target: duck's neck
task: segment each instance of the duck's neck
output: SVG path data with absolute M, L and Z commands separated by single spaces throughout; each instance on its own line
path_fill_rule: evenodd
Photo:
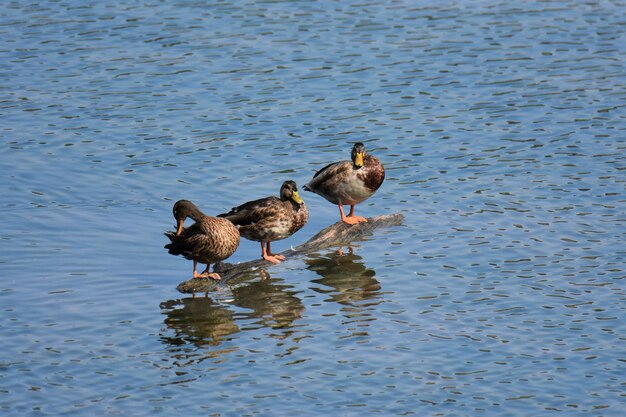
M 290 205 L 294 210 L 298 210 L 301 206 L 301 205 L 297 203 L 290 199 L 282 199 L 283 205 L 284 203 L 287 207 L 288 206 Z
M 194 206 L 189 209 L 188 217 L 189 217 L 195 221 L 197 221 L 206 216 L 206 215 L 195 206 Z

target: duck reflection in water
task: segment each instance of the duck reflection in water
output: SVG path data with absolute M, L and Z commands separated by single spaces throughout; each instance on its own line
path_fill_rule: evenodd
M 317 284 L 321 284 L 325 287 L 314 287 L 313 290 L 330 296 L 329 300 L 346 306 L 363 308 L 369 305 L 375 305 L 381 302 L 380 291 L 382 286 L 375 278 L 375 271 L 365 266 L 361 256 L 353 253 L 352 247 L 349 246 L 347 254 L 342 250 L 304 259 L 308 269 L 323 277 L 312 281 Z M 372 299 L 371 303 L 364 302 Z
M 198 347 L 207 346 L 217 346 L 234 334 L 240 331 L 234 319 L 234 312 L 221 304 L 208 297 L 199 297 L 197 298 L 187 298 L 179 300 L 172 300 L 161 303 L 160 308 L 167 316 L 164 322 L 168 328 L 174 331 L 174 336 L 168 336 L 162 335 L 161 340 L 165 343 L 176 346 L 180 346 L 190 343 Z
M 226 302 L 218 302 L 209 297 L 188 298 L 163 302 L 160 306 L 163 313 L 167 315 L 164 322 L 168 329 L 174 332 L 174 335 L 161 334 L 161 342 L 174 346 L 183 346 L 191 343 L 197 347 L 218 346 L 226 342 L 234 340 L 239 332 L 261 328 L 282 329 L 279 334 L 273 333 L 269 335 L 275 338 L 284 339 L 292 333 L 291 329 L 294 321 L 301 317 L 305 307 L 290 286 L 277 279 L 268 278 L 260 281 L 244 283 L 232 289 L 232 300 Z M 211 352 L 208 356 L 214 356 L 236 350 L 236 345 L 227 349 Z M 228 304 L 244 309 L 243 313 L 230 308 Z M 194 353 L 188 359 L 193 360 Z
M 303 315 L 304 307 L 302 302 L 297 296 L 292 286 L 286 284 L 280 279 L 272 278 L 267 275 L 264 279 L 237 287 L 232 290 L 233 298 L 232 303 L 238 307 L 250 310 L 250 312 L 244 315 L 246 319 L 256 319 L 251 328 L 264 327 L 283 330 L 280 334 L 274 334 L 270 336 L 282 339 L 289 336 L 294 322 Z

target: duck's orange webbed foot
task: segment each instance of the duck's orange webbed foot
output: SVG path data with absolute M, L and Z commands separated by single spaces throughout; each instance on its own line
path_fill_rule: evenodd
M 263 258 L 264 259 L 275 264 L 277 264 L 281 262 L 281 260 L 276 256 L 269 255 L 264 253 Z
M 194 271 L 193 278 L 196 279 L 208 279 L 219 280 L 221 279 L 220 275 L 216 272 L 211 273 L 210 270 L 210 263 L 209 265 L 208 263 L 206 268 L 202 273 L 198 273 L 195 268 L 195 264 L 194 267 Z
M 208 278 L 208 274 L 207 272 L 199 273 L 196 271 L 194 271 L 193 278 L 196 279 L 203 279 Z
M 365 217 L 357 216 L 344 216 L 340 219 L 345 223 L 352 225 L 362 222 L 366 222 L 368 221 Z
M 345 223 L 352 225 L 362 222 L 367 222 L 367 219 L 363 217 L 354 215 L 354 205 L 351 205 L 350 211 L 347 217 L 344 213 L 342 204 L 338 204 L 339 212 L 340 210 L 341 220 Z
M 274 254 L 271 249 L 271 242 L 267 242 L 266 245 L 264 253 L 263 254 L 265 259 L 266 254 L 267 255 L 281 261 L 285 260 L 285 256 L 278 254 Z
M 368 222 L 367 218 L 359 216 L 356 216 L 352 215 L 354 216 L 349 216 L 346 218 L 355 220 L 355 223 L 351 223 L 354 224 L 362 222 Z
M 280 255 L 276 255 L 271 252 L 270 246 L 270 242 L 261 242 L 262 252 L 262 258 L 266 260 L 275 264 L 277 264 L 281 262 L 281 260 L 284 260 L 284 256 Z
M 221 280 L 221 276 L 218 273 L 214 272 L 212 273 L 208 273 L 206 277 L 215 280 Z
M 195 279 L 207 279 L 220 280 L 221 278 L 219 274 L 215 272 L 211 273 L 204 271 L 206 272 L 200 273 L 195 273 L 193 277 Z

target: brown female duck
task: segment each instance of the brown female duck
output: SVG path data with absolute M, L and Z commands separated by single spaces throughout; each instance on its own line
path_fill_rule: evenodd
M 342 161 L 329 164 L 316 173 L 311 181 L 304 186 L 305 190 L 313 192 L 323 197 L 332 203 L 338 205 L 342 221 L 349 224 L 355 224 L 359 222 L 367 222 L 366 218 L 354 215 L 354 206 L 370 197 L 383 183 L 385 176 L 385 170 L 380 161 L 374 156 L 367 154 L 363 143 L 355 143 L 351 153 L 351 161 Z M 342 205 L 350 205 L 350 211 L 347 217 L 344 213 Z
M 304 226 L 308 219 L 308 210 L 304 202 L 298 194 L 296 182 L 292 181 L 285 181 L 282 185 L 280 191 L 280 198 L 272 196 L 248 202 L 232 209 L 230 212 L 218 215 L 230 221 L 238 226 L 240 234 L 247 239 L 261 242 L 262 258 L 273 263 L 278 263 L 286 257 L 271 253 L 270 242 L 287 238 Z
M 240 242 L 240 235 L 238 230 L 229 220 L 208 216 L 203 213 L 191 202 L 187 200 L 178 200 L 173 207 L 173 214 L 177 222 L 177 231 L 164 233 L 172 242 L 164 246 L 171 255 L 182 255 L 187 259 L 193 261 L 193 278 L 211 278 L 217 280 L 221 279 L 217 272 L 209 273 L 210 265 L 225 259 L 234 253 Z M 200 275 L 197 271 L 196 266 L 198 262 L 207 264 L 206 268 Z M 188 216 L 196 222 L 187 228 L 183 228 L 184 222 Z

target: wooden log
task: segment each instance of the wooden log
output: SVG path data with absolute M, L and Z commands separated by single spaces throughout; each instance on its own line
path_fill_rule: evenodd
M 288 258 L 306 255 L 312 252 L 335 246 L 347 245 L 352 242 L 359 241 L 372 234 L 375 229 L 385 227 L 401 225 L 404 217 L 401 213 L 384 215 L 368 218 L 368 222 L 362 222 L 355 225 L 349 225 L 342 222 L 338 222 L 326 227 L 306 242 L 295 247 L 282 252 L 281 254 Z M 176 289 L 181 293 L 192 294 L 210 291 L 221 285 L 225 285 L 237 278 L 241 278 L 252 274 L 265 273 L 264 269 L 273 266 L 271 263 L 261 258 L 237 264 L 222 263 L 219 273 L 222 279 L 218 280 L 206 279 L 190 279 L 179 284 Z

